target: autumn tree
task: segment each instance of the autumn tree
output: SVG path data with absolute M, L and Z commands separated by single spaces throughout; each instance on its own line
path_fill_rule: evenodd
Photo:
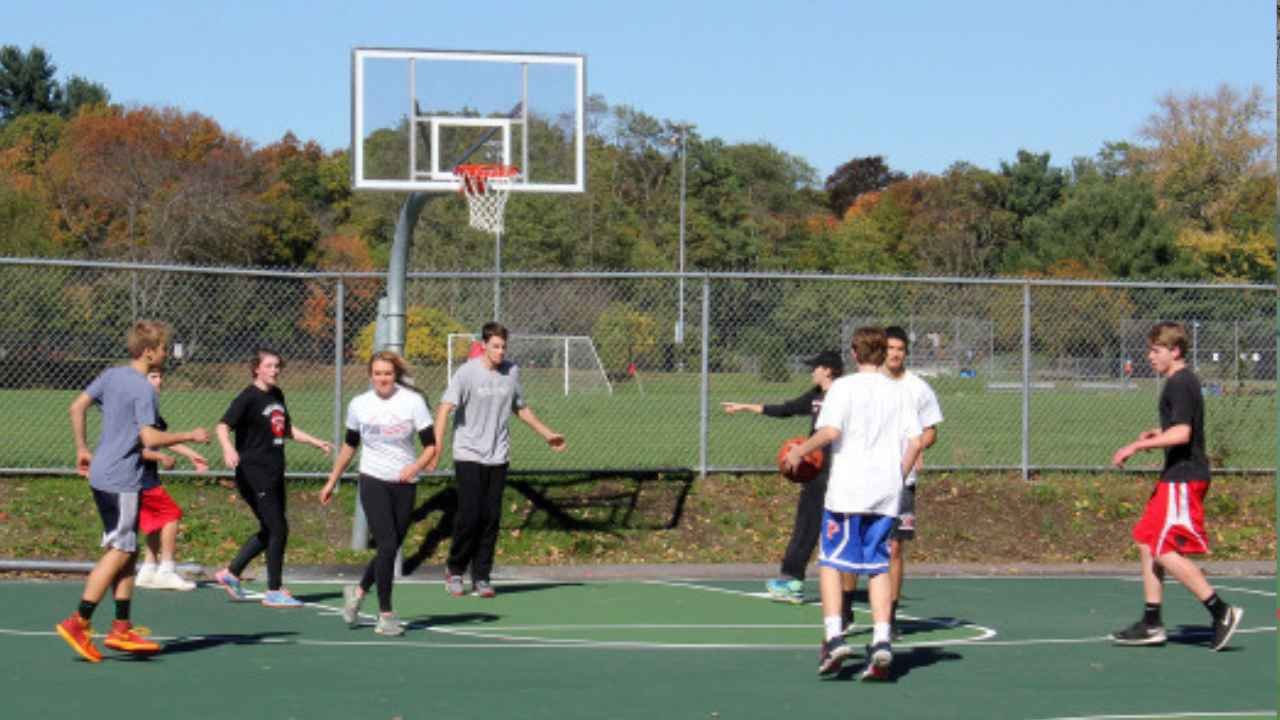
M 852 158 L 838 167 L 826 180 L 824 186 L 827 196 L 827 203 L 831 213 L 837 217 L 843 217 L 856 198 L 864 193 L 882 190 L 892 184 L 906 178 L 905 174 L 890 169 L 882 155 Z
M 1178 246 L 1192 257 L 1202 273 L 1221 279 L 1268 281 L 1276 272 L 1272 244 L 1276 178 L 1274 168 L 1274 141 L 1271 110 L 1259 86 L 1243 92 L 1224 84 L 1212 93 L 1168 94 L 1158 100 L 1159 109 L 1143 125 L 1140 136 L 1151 144 L 1138 149 L 1139 157 L 1151 174 L 1160 203 L 1179 221 Z
M 45 162 L 44 177 L 51 205 L 55 208 L 54 241 L 73 253 L 145 261 L 252 264 L 260 259 L 245 218 L 252 217 L 252 192 L 260 178 L 244 140 L 224 132 L 213 119 L 172 109 L 143 108 L 128 110 L 104 107 L 97 111 L 81 114 L 67 124 L 58 147 Z

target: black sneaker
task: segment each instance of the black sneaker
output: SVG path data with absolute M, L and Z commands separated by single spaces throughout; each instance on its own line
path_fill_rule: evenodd
M 1138 646 L 1149 645 L 1162 645 L 1168 640 L 1163 625 L 1149 625 L 1140 620 L 1125 628 L 1112 633 L 1111 638 L 1118 645 Z
M 1244 613 L 1242 608 L 1234 607 L 1229 607 L 1221 619 L 1213 623 L 1214 636 L 1210 647 L 1211 651 L 1219 651 L 1225 648 L 1239 625 Z
M 890 667 L 893 659 L 893 655 L 890 643 L 881 641 L 867 647 L 868 659 L 867 664 L 859 676 L 860 681 L 886 681 L 891 678 Z
M 844 660 L 853 654 L 853 650 L 844 641 L 842 637 L 837 637 L 824 642 L 821 648 L 818 674 L 822 676 L 829 676 L 839 671 Z

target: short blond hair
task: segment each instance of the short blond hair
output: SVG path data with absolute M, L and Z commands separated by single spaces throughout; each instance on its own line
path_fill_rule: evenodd
M 1179 352 L 1179 357 L 1185 359 L 1188 353 L 1189 343 L 1188 337 L 1185 327 L 1179 323 L 1170 321 L 1162 321 L 1153 326 L 1149 332 L 1147 337 L 1149 345 L 1162 347 L 1172 350 L 1176 348 Z
M 171 330 L 168 324 L 161 321 L 145 320 L 140 320 L 133 323 L 126 335 L 126 346 L 131 358 L 138 359 L 149 349 L 157 349 L 167 347 L 171 334 Z
M 883 365 L 887 351 L 887 336 L 883 328 L 873 326 L 859 327 L 853 335 L 851 342 L 851 348 L 855 356 L 855 361 L 859 364 Z

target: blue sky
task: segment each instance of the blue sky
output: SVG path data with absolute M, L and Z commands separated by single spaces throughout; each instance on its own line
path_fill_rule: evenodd
M 1021 148 L 1051 153 L 1056 166 L 1096 152 L 1106 140 L 1132 139 L 1163 93 L 1209 92 L 1224 82 L 1243 89 L 1257 83 L 1269 94 L 1276 87 L 1273 3 L 1256 0 L 975 0 L 729 2 L 724 0 L 473 2 L 236 1 L 195 4 L 133 0 L 125 3 L 6 0 L 0 42 L 49 50 L 63 77 L 74 73 L 105 84 L 116 102 L 173 106 L 210 115 L 230 130 L 263 145 L 290 131 L 332 149 L 349 144 L 350 48 L 357 46 L 574 52 L 587 55 L 589 91 L 663 118 L 694 123 L 702 134 L 735 142 L 764 140 L 811 163 L 823 178 L 848 158 L 882 153 L 896 170 L 938 172 L 959 159 L 993 169 Z

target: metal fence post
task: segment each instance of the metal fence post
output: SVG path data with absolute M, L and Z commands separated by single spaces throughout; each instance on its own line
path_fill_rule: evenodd
M 332 435 L 334 447 L 340 448 L 343 437 L 342 429 L 343 421 L 342 405 L 343 387 L 344 349 L 345 344 L 344 325 L 345 286 L 342 277 L 337 277 L 335 285 L 334 342 L 334 366 L 335 370 L 334 385 L 333 416 L 333 430 Z
M 700 427 L 699 458 L 699 473 L 701 478 L 705 479 L 708 465 L 709 417 L 709 333 L 710 287 L 709 278 L 704 275 L 702 286 L 701 347 Z
M 1030 473 L 1030 449 L 1029 445 L 1030 429 L 1031 359 L 1031 286 L 1029 281 L 1023 284 L 1023 336 L 1022 341 L 1023 357 L 1022 380 L 1021 435 L 1021 475 L 1023 480 L 1029 479 Z

